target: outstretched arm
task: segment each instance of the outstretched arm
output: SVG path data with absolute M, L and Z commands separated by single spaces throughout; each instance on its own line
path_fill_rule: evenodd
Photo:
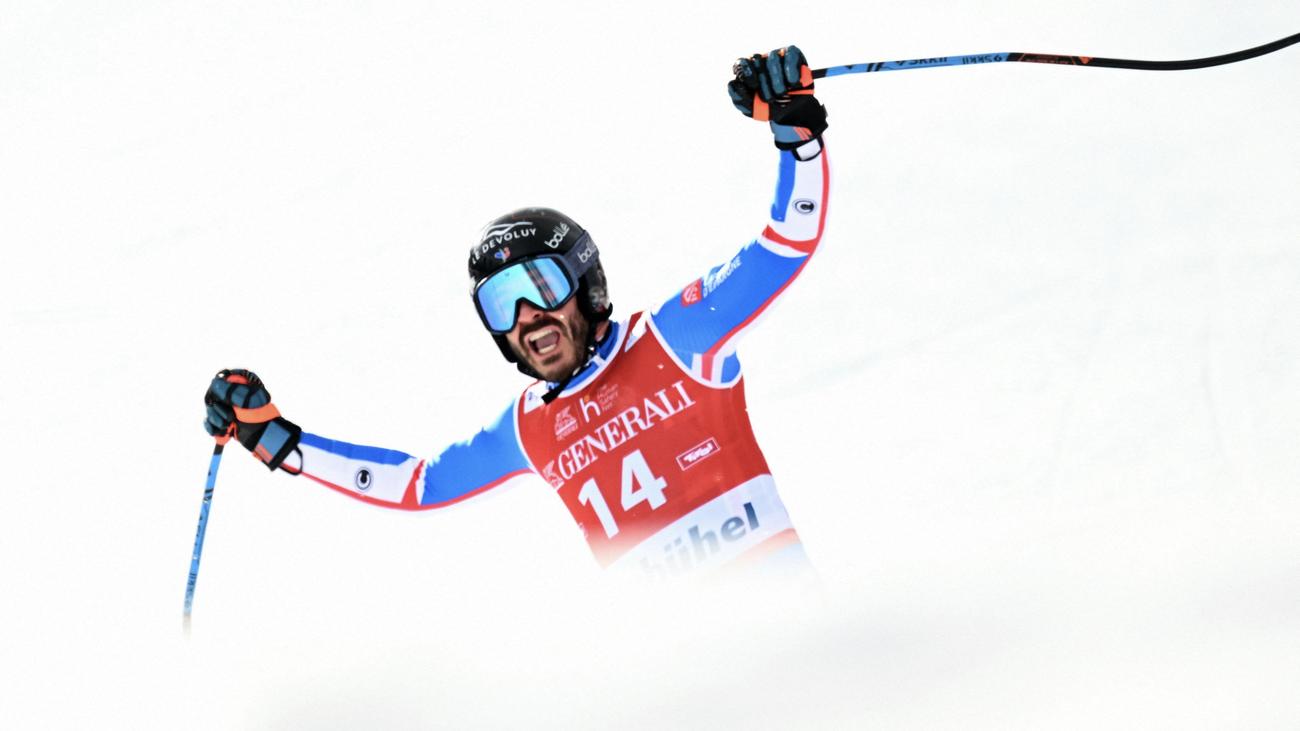
M 404 510 L 426 510 L 448 506 L 489 490 L 530 469 L 517 440 L 512 403 L 500 416 L 469 439 L 452 444 L 428 462 L 399 451 L 351 444 L 304 432 L 298 447 L 302 457 L 297 465 L 291 456 L 282 469 L 301 475 L 351 497 L 379 506 Z
M 516 435 L 513 403 L 494 420 L 471 438 L 447 447 L 436 457 L 427 462 L 400 451 L 348 443 L 305 432 L 280 415 L 262 381 L 247 370 L 227 370 L 216 374 L 205 397 L 208 432 L 217 437 L 234 437 L 270 468 L 307 478 L 362 501 L 384 507 L 406 510 L 423 510 L 447 506 L 486 491 L 530 469 Z
M 734 355 L 736 341 L 797 276 L 818 246 L 824 229 L 830 173 L 821 133 L 826 129 L 825 110 L 812 96 L 811 76 L 802 54 L 794 46 L 737 62 L 735 79 L 729 87 L 734 104 L 750 117 L 769 120 L 780 155 L 776 190 L 768 221 L 762 233 L 726 261 L 712 268 L 664 301 L 652 315 L 652 321 L 661 336 L 687 367 L 704 380 L 726 383 L 739 375 L 739 364 Z

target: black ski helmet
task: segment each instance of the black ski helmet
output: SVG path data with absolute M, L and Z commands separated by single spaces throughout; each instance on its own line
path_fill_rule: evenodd
M 517 262 L 547 254 L 564 254 L 571 250 L 585 237 L 590 240 L 588 233 L 572 219 L 557 210 L 543 207 L 520 208 L 493 219 L 483 229 L 476 244 L 471 248 L 468 263 L 472 298 L 480 282 L 497 271 Z M 599 323 L 608 320 L 612 313 L 612 305 L 608 296 L 606 278 L 596 250 L 594 263 L 579 278 L 576 294 L 579 309 L 590 324 L 587 347 L 588 359 L 595 349 L 595 332 Z M 525 374 L 537 378 L 542 377 L 515 356 L 505 334 L 492 334 L 503 356 Z

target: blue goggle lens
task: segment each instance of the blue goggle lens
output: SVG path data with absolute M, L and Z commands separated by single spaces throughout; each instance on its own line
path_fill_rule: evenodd
M 515 325 L 519 300 L 525 300 L 539 309 L 550 311 L 564 304 L 574 292 L 574 286 L 560 262 L 552 258 L 536 258 L 519 262 L 494 273 L 480 284 L 475 292 L 476 305 L 488 329 L 496 333 L 509 332 Z

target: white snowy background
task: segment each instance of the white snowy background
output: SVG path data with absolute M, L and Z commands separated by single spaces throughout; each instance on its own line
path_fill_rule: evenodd
M 599 242 L 620 314 L 649 304 L 726 257 L 763 227 L 777 166 L 766 129 L 734 112 L 723 89 L 734 57 L 797 42 L 816 65 L 1012 50 L 1168 60 L 1224 53 L 1300 32 L 1295 1 L 983 2 L 477 3 L 0 2 L 0 446 L 0 728 L 698 728 L 1296 729 L 1300 712 L 1300 47 L 1221 69 L 1164 73 L 1011 64 L 844 77 L 817 84 L 829 112 L 833 199 L 823 251 L 742 347 L 754 426 L 824 587 L 822 599 L 755 595 L 623 595 L 603 581 L 560 503 L 537 480 L 445 512 L 409 514 L 376 509 L 265 469 L 232 445 L 219 474 L 189 640 L 181 632 L 182 599 L 211 442 L 201 430 L 201 396 L 214 370 L 241 365 L 259 372 L 286 416 L 316 433 L 428 455 L 477 428 L 525 384 L 483 334 L 466 296 L 465 253 L 485 220 L 520 205 L 554 205 L 580 220 Z

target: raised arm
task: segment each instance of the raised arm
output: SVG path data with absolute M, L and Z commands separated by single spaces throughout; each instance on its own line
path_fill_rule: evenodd
M 213 381 L 206 400 L 208 405 L 207 430 L 215 436 L 227 434 L 236 438 L 269 467 L 307 478 L 346 495 L 374 505 L 401 510 L 425 510 L 444 507 L 489 490 L 530 469 L 516 437 L 513 402 L 498 418 L 467 440 L 450 445 L 429 462 L 400 451 L 333 440 L 301 430 L 280 416 L 259 378 L 247 371 L 223 371 Z
M 670 296 L 652 315 L 652 324 L 678 357 L 701 379 L 717 382 L 732 381 L 739 373 L 739 363 L 734 357 L 735 342 L 798 275 L 817 247 L 823 233 L 828 199 L 829 171 L 822 135 L 827 126 L 825 109 L 813 98 L 811 73 L 801 52 L 794 46 L 738 61 L 729 89 L 734 105 L 748 116 L 769 121 L 780 154 L 776 189 L 767 224 L 761 233 L 738 252 Z

